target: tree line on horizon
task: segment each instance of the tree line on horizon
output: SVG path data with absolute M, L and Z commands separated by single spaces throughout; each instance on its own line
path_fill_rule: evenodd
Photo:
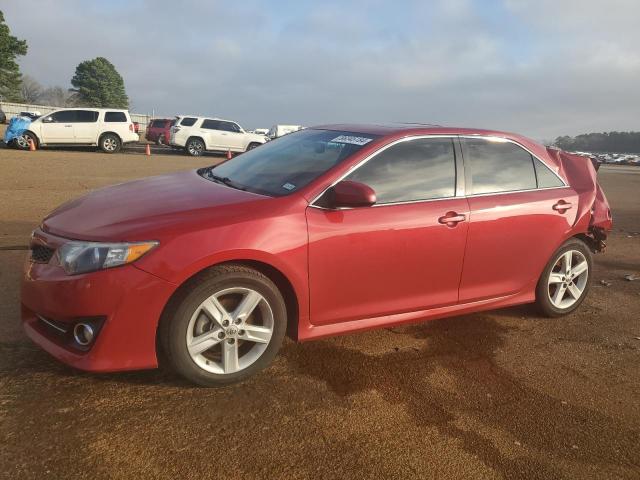
M 560 136 L 555 140 L 554 145 L 566 151 L 580 151 L 598 153 L 640 153 L 640 132 L 615 132 L 591 133 L 578 135 L 574 137 L 568 136 Z
M 73 88 L 64 88 L 60 86 L 45 87 L 32 77 L 21 74 L 17 60 L 18 57 L 26 55 L 28 50 L 27 42 L 12 35 L 8 26 L 5 22 L 4 15 L 0 10 L 0 100 L 12 102 L 35 104 L 45 104 L 58 107 L 69 107 L 73 106 L 96 107 L 129 108 L 129 100 L 126 93 L 123 79 L 111 62 L 103 57 L 99 57 L 81 62 L 76 68 L 70 82 Z

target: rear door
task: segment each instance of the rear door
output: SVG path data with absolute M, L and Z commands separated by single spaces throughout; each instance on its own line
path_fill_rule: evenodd
M 574 222 L 577 202 L 577 194 L 540 160 L 516 143 L 501 138 L 462 138 L 470 215 L 469 230 L 460 290 L 460 302 L 464 303 L 518 293 L 535 285 L 545 265 Z
M 219 120 L 211 119 L 203 119 L 200 129 L 205 141 L 207 150 L 222 150 L 224 143 L 224 133 L 221 129 L 221 123 Z
M 46 116 L 42 119 L 41 134 L 41 139 L 42 143 L 75 143 L 74 125 L 77 117 L 75 110 L 61 110 Z
M 369 207 L 333 210 L 322 208 L 322 197 L 307 209 L 309 249 L 310 315 L 312 324 L 327 324 L 413 311 L 454 304 L 458 301 L 458 291 L 468 225 L 468 211 L 467 202 L 456 182 L 456 164 L 460 154 L 454 138 L 416 138 L 403 140 L 383 150 L 344 178 L 366 184 L 376 191 L 377 203 Z M 457 217 L 457 221 L 447 222 L 446 217 Z
M 99 112 L 94 110 L 76 110 L 76 119 L 74 123 L 74 135 L 77 143 L 93 143 L 97 142 L 98 132 L 98 120 Z

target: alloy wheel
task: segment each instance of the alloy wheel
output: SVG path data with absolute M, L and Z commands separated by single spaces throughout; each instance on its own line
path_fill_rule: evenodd
M 267 348 L 274 332 L 274 317 L 272 309 L 265 297 L 255 290 L 243 287 L 236 287 L 222 290 L 213 294 L 200 304 L 190 319 L 186 334 L 187 350 L 192 360 L 203 370 L 218 374 L 228 374 L 240 371 L 248 367 L 260 358 Z
M 198 156 L 201 155 L 204 149 L 203 145 L 199 142 L 190 142 L 188 148 L 189 153 L 194 156 Z
M 117 147 L 117 143 L 115 139 L 111 137 L 106 137 L 103 141 L 103 146 L 104 150 L 109 151 L 114 151 Z
M 553 306 L 559 309 L 567 309 L 573 306 L 583 295 L 587 286 L 589 271 L 589 265 L 583 253 L 577 250 L 570 250 L 563 253 L 556 261 L 549 274 L 548 281 L 548 293 L 549 299 Z

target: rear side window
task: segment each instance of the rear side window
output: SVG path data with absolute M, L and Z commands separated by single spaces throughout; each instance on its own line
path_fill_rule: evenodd
M 494 193 L 532 189 L 536 188 L 536 176 L 531 154 L 519 146 L 511 142 L 486 139 L 465 139 L 465 165 L 469 165 L 471 176 L 472 194 Z
M 54 122 L 62 123 L 67 122 L 71 123 L 76 121 L 76 110 L 70 110 L 64 111 L 58 111 L 51 115 Z
M 76 110 L 76 122 L 83 123 L 95 123 L 98 119 L 98 111 L 80 110 Z
M 538 188 L 546 188 L 559 187 L 564 186 L 564 183 L 542 162 L 538 159 L 534 157 L 534 164 L 536 175 Z
M 224 123 L 217 120 L 208 119 L 204 119 L 202 123 L 201 128 L 205 129 L 218 130 L 222 130 L 221 123 Z
M 197 119 L 193 117 L 185 117 L 181 120 L 180 125 L 185 126 L 193 126 L 195 123 Z
M 435 138 L 431 139 L 418 139 L 401 142 L 384 150 L 348 176 L 346 179 L 363 183 L 373 188 L 376 193 L 378 204 L 424 200 L 451 197 L 455 196 L 456 173 L 454 144 L 452 138 Z
M 123 112 L 106 112 L 105 115 L 105 122 L 127 122 L 127 118 L 125 113 Z

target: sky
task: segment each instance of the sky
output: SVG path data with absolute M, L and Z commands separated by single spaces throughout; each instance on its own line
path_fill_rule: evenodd
M 0 0 L 0 7 L 13 34 L 28 41 L 29 53 L 20 60 L 21 70 L 46 86 L 68 87 L 78 62 L 103 55 L 112 62 L 123 77 L 133 112 L 170 116 L 178 114 L 198 114 L 235 120 L 246 128 L 269 127 L 275 123 L 307 125 L 349 122 L 419 122 L 514 131 L 541 140 L 593 131 L 640 130 L 640 0 L 447 0 L 261 1 L 131 0 Z

